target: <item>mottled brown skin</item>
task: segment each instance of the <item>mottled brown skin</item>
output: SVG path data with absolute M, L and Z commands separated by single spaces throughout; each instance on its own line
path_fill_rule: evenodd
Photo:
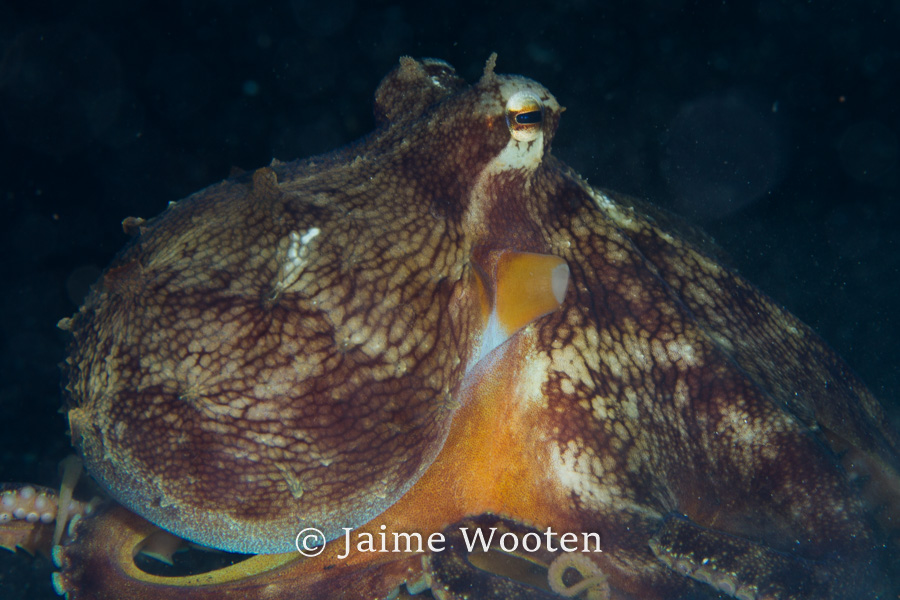
M 394 502 L 421 474 L 441 448 L 455 404 L 453 398 L 468 359 L 478 311 L 472 309 L 474 275 L 466 257 L 471 252 L 459 227 L 442 212 L 453 210 L 417 191 L 423 187 L 445 187 L 452 198 L 452 184 L 438 181 L 434 170 L 401 148 L 394 129 L 347 150 L 300 165 L 279 165 L 202 191 L 140 227 L 135 241 L 115 260 L 69 327 L 75 336 L 68 364 L 72 438 L 94 474 L 127 506 L 178 533 L 215 546 L 243 552 L 291 551 L 294 537 L 284 533 L 314 525 L 333 538 L 344 527 L 358 527 Z M 288 274 L 292 240 L 306 254 L 298 274 Z M 402 109 L 403 99 L 387 94 L 380 106 Z M 451 78 L 440 64 L 430 69 L 439 77 Z
M 213 186 L 138 227 L 138 236 L 110 267 L 86 304 L 66 326 L 75 334 L 68 366 L 72 435 L 90 470 L 123 505 L 182 535 L 228 548 L 275 551 L 304 524 L 365 531 L 446 532 L 467 519 L 502 519 L 527 531 L 597 532 L 605 547 L 590 559 L 607 577 L 613 598 L 770 597 L 799 599 L 872 597 L 884 589 L 878 507 L 865 503 L 857 472 L 876 474 L 872 481 L 895 483 L 900 446 L 872 395 L 815 334 L 726 267 L 669 218 L 642 204 L 593 189 L 548 152 L 561 110 L 549 92 L 530 80 L 494 75 L 491 62 L 479 84 L 467 88 L 443 62 L 403 60 L 376 91 L 377 132 L 337 154 L 272 167 Z M 461 600 L 477 589 L 485 598 L 559 597 L 549 590 L 473 567 L 457 547 L 420 565 L 408 555 L 354 554 L 342 561 L 332 545 L 313 560 L 287 559 L 274 571 L 224 580 L 195 590 L 147 581 L 117 565 L 116 548 L 131 548 L 150 526 L 119 508 L 85 522 L 65 551 L 59 586 L 77 597 L 198 598 L 234 596 L 248 598 L 384 597 L 404 582 L 414 588 L 425 576 L 436 597 Z M 556 255 L 566 260 L 572 276 L 560 310 L 535 320 L 474 367 L 485 324 L 482 289 L 491 289 L 491 257 L 504 250 Z M 512 92 L 533 92 L 544 106 L 533 140 L 512 142 L 505 106 Z M 128 543 L 105 532 L 117 523 L 130 524 Z M 541 565 L 570 558 L 558 552 L 529 557 Z M 100 576 L 105 590 L 82 591 Z M 355 573 L 367 588 L 347 588 Z

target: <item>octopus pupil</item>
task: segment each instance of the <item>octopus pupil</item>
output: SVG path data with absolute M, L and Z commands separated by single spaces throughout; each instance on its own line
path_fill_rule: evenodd
M 540 111 L 532 111 L 521 113 L 516 115 L 515 118 L 516 123 L 521 124 L 527 124 L 538 123 L 542 121 L 542 116 Z

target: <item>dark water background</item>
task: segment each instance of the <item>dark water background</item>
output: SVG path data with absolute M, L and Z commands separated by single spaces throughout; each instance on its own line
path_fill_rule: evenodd
M 119 223 L 126 216 L 151 217 L 172 201 L 226 177 L 232 166 L 248 168 L 328 151 L 362 135 L 372 128 L 371 97 L 379 80 L 403 54 L 444 58 L 469 80 L 476 80 L 489 53 L 498 52 L 497 72 L 524 74 L 546 85 L 567 108 L 553 150 L 595 184 L 650 199 L 703 225 L 730 255 L 737 269 L 807 322 L 838 350 L 898 417 L 900 382 L 896 342 L 900 328 L 900 142 L 900 2 L 757 1 L 693 3 L 674 0 L 610 2 L 400 4 L 330 0 L 275 3 L 270 9 L 257 2 L 70 2 L 0 3 L 0 477 L 56 485 L 56 463 L 69 452 L 60 405 L 58 364 L 67 338 L 54 324 L 75 311 L 87 287 L 126 240 Z M 48 562 L 0 551 L 0 599 L 51 597 Z

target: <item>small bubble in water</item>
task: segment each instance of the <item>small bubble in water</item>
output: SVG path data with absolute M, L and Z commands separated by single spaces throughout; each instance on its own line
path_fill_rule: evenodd
M 242 86 L 243 93 L 247 96 L 253 97 L 257 95 L 259 91 L 259 85 L 256 81 L 252 80 L 246 80 Z
M 766 196 L 780 181 L 786 161 L 785 141 L 779 125 L 777 101 L 767 107 L 737 92 L 703 96 L 685 104 L 669 125 L 659 167 L 676 199 L 677 209 L 696 219 L 719 219 L 736 212 Z

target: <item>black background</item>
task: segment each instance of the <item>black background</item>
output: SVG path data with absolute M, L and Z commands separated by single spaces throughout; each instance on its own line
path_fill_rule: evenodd
M 673 0 L 614 2 L 385 3 L 336 0 L 318 3 L 297 0 L 266 7 L 258 2 L 35 2 L 26 8 L 0 2 L 0 349 L 0 480 L 57 484 L 56 464 L 69 451 L 62 414 L 57 363 L 63 359 L 66 337 L 54 324 L 75 311 L 88 286 L 126 240 L 119 224 L 125 216 L 151 217 L 173 201 L 227 176 L 231 166 L 251 168 L 331 150 L 364 134 L 372 128 L 371 96 L 381 77 L 405 54 L 446 59 L 469 81 L 478 77 L 490 52 L 499 52 L 497 72 L 524 74 L 546 85 L 567 108 L 552 149 L 596 185 L 648 198 L 697 222 L 714 236 L 741 272 L 819 331 L 867 381 L 897 421 L 900 378 L 895 347 L 900 327 L 898 231 L 900 54 L 900 2 L 810 2 L 773 0 L 699 3 Z M 0 553 L 0 597 L 51 598 L 48 562 Z

